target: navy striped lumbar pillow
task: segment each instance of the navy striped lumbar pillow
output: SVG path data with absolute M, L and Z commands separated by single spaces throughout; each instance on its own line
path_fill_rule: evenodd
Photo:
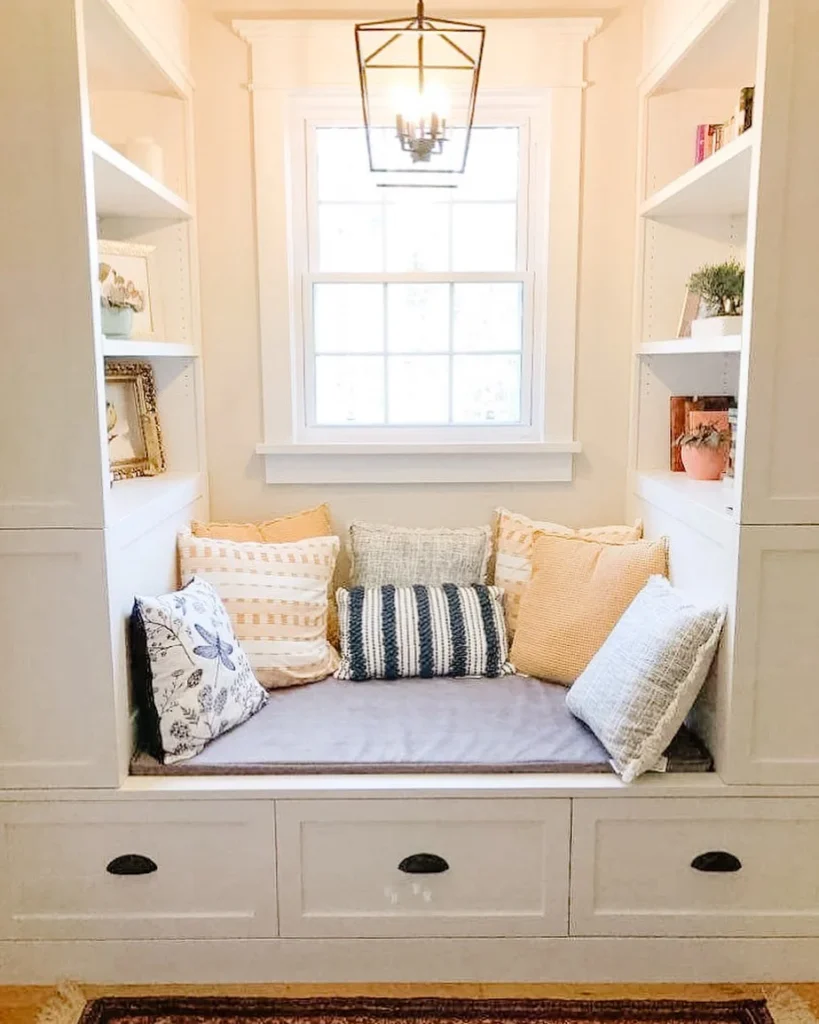
M 385 586 L 371 588 L 355 587 L 337 591 L 342 661 L 336 674 L 337 678 L 357 681 L 411 677 L 453 676 L 457 677 L 502 676 L 515 671 L 508 661 L 508 645 L 500 589 L 493 586 L 444 584 L 439 586 L 418 585 L 405 587 Z

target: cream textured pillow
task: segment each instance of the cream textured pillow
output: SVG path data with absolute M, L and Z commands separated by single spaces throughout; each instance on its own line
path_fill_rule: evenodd
M 192 533 L 195 537 L 242 542 L 290 543 L 320 536 L 329 536 L 333 533 L 328 504 L 322 504 L 318 506 L 276 519 L 257 523 L 203 522 L 194 521 L 191 526 Z
M 433 585 L 451 583 L 461 586 L 485 583 L 491 546 L 490 527 L 441 528 L 425 529 L 355 522 L 350 527 L 352 586 L 375 587 L 390 585 L 402 587 L 416 584 Z
M 326 678 L 336 669 L 339 657 L 327 640 L 328 586 L 332 578 L 339 549 L 338 537 L 322 537 L 282 544 L 239 542 L 198 538 L 186 531 L 179 535 L 180 568 L 183 582 L 195 575 L 211 584 L 223 601 L 237 637 L 245 651 L 258 680 L 269 690 Z
M 725 618 L 725 607 L 698 608 L 688 602 L 661 576 L 652 577 L 626 610 L 612 632 L 566 696 L 568 709 L 590 727 L 612 757 L 613 765 L 626 783 L 652 768 L 666 769 L 663 755 L 691 709 L 710 669 Z
M 642 521 L 638 520 L 633 526 L 619 525 L 586 528 L 577 530 L 555 523 L 535 521 L 523 515 L 499 507 L 495 510 L 496 522 L 496 538 L 494 584 L 503 589 L 507 629 L 511 639 L 516 627 L 521 597 L 531 577 L 532 552 L 535 542 L 540 535 L 553 534 L 570 537 L 582 537 L 614 543 L 630 543 L 641 539 L 643 535 Z
M 332 525 L 329 506 L 325 503 L 318 506 L 272 520 L 256 523 L 202 522 L 194 521 L 191 525 L 191 532 L 196 537 L 241 542 L 274 543 L 290 543 L 317 537 L 333 535 Z M 328 638 L 334 645 L 338 640 L 338 623 L 335 599 L 335 590 L 343 581 L 337 578 L 332 581 L 329 590 L 328 625 Z
M 521 599 L 517 630 L 511 650 L 511 659 L 520 673 L 569 685 L 574 682 L 606 639 L 621 616 L 652 575 L 667 575 L 667 540 L 614 544 L 582 538 L 546 534 L 540 537 L 534 544 L 531 580 Z

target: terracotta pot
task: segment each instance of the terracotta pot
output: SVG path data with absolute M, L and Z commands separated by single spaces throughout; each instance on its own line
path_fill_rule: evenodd
M 691 445 L 682 445 L 681 450 L 681 458 L 687 475 L 693 479 L 700 480 L 720 480 L 727 466 L 728 450 L 727 444 L 717 448 Z

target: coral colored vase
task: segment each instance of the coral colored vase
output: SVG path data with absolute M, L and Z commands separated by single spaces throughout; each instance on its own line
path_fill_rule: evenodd
M 721 478 L 727 466 L 728 448 L 725 444 L 717 448 L 691 445 L 682 445 L 681 450 L 681 458 L 687 475 L 693 479 L 715 481 Z

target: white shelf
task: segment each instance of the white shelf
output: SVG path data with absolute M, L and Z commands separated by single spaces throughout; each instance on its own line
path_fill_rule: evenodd
M 682 338 L 664 341 L 644 342 L 637 351 L 639 357 L 700 355 L 717 354 L 715 355 L 739 354 L 741 350 L 741 335 L 708 339 Z
M 88 75 L 91 88 L 110 91 L 131 90 L 186 99 L 191 85 L 187 75 L 178 68 L 169 66 L 160 56 L 155 43 L 149 45 L 144 32 L 140 33 L 136 27 L 134 14 L 121 3 L 110 0 L 85 0 L 83 14 Z M 124 17 L 128 17 L 132 24 L 126 24 Z
M 198 358 L 198 353 L 193 345 L 185 343 L 181 343 L 102 337 L 102 354 L 107 358 L 115 357 L 124 358 L 153 358 L 157 357 L 166 358 Z
M 644 79 L 641 86 L 649 94 L 659 94 L 688 89 L 738 89 L 755 84 L 756 79 L 759 24 L 759 0 L 709 0 L 698 5 L 701 9 L 689 22 L 659 63 Z
M 112 484 L 107 496 L 106 509 L 106 525 L 116 532 L 119 543 L 124 544 L 148 531 L 181 509 L 197 500 L 204 492 L 204 476 L 199 473 L 165 473 L 158 476 L 117 481 Z
M 637 496 L 721 544 L 727 543 L 734 525 L 734 515 L 727 507 L 730 491 L 723 481 L 695 481 L 682 472 L 638 472 L 635 477 L 634 491 Z
M 163 185 L 102 140 L 92 135 L 91 146 L 93 158 L 96 207 L 97 217 L 134 217 L 177 221 L 190 218 L 191 212 L 188 203 Z
M 641 206 L 640 213 L 644 218 L 657 219 L 715 214 L 726 216 L 747 214 L 750 190 L 751 157 L 757 136 L 756 130 L 752 128 L 651 196 Z

